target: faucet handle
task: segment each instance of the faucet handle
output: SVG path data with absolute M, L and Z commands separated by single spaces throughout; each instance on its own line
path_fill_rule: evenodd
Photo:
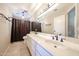
M 56 40 L 58 40 L 58 35 L 54 36 L 56 37 Z
M 63 39 L 62 37 L 60 41 L 63 42 L 64 42 Z

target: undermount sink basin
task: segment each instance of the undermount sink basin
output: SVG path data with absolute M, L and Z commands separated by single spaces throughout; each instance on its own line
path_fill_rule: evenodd
M 64 49 L 68 48 L 66 47 L 62 44 L 60 44 L 64 42 L 59 43 L 58 41 L 48 40 L 46 40 L 44 41 L 50 44 L 51 43 L 54 47 L 55 48 Z

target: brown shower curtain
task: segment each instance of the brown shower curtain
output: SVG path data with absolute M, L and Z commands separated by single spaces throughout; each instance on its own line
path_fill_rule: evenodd
M 23 39 L 23 35 L 24 36 L 28 33 L 30 32 L 30 22 L 28 21 L 17 19 L 13 18 L 12 21 L 12 27 L 11 38 L 11 42 L 20 41 L 24 40 Z

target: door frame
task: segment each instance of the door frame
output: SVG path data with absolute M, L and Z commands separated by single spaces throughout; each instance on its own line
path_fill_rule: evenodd
M 68 36 L 68 14 L 74 7 L 75 9 L 75 26 L 74 24 L 75 30 L 74 28 L 75 32 L 75 38 L 77 38 L 77 7 L 76 6 L 78 5 L 74 4 L 68 9 L 68 10 L 66 14 L 66 36 Z

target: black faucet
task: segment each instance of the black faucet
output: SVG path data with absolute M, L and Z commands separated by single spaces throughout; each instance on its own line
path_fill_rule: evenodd
M 64 39 L 62 37 L 61 38 L 60 42 L 65 42 L 63 41 Z M 62 36 L 62 34 L 59 34 L 59 36 Z
M 56 40 L 58 40 L 58 35 L 54 36 L 56 37 Z
M 60 41 L 60 42 L 64 42 L 62 37 Z

